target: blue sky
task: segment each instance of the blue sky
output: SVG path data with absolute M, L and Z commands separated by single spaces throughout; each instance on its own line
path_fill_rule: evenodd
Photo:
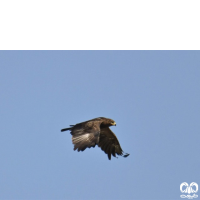
M 200 161 L 199 157 L 200 147 L 200 51 L 0 51 L 0 122 L 1 133 L 0 138 L 0 157 L 1 161 L 0 180 L 0 199 L 91 199 L 96 200 L 109 199 L 180 199 L 180 183 L 185 182 L 197 182 L 200 186 Z M 129 157 L 112 158 L 110 162 L 105 154 L 98 146 L 80 153 L 73 151 L 70 132 L 60 132 L 60 129 L 73 124 L 101 116 L 115 119 L 117 127 L 111 127 L 112 131 L 116 134 L 124 151 L 130 153 Z

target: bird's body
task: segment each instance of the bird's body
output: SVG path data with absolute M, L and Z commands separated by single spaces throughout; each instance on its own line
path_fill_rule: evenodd
M 116 158 L 116 154 L 125 157 L 127 157 L 129 154 L 124 153 L 115 134 L 111 131 L 109 127 L 115 125 L 116 125 L 115 121 L 111 119 L 102 117 L 98 117 L 100 118 L 96 118 L 74 125 L 69 125 L 72 127 L 62 129 L 61 132 L 69 130 L 71 133 L 72 137 L 72 141 L 74 145 L 74 150 L 83 151 L 87 148 L 95 147 L 97 144 L 108 156 L 109 160 L 111 159 L 111 155 L 115 156 Z

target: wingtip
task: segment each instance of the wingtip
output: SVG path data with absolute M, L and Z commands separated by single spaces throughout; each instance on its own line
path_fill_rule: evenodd
M 131 154 L 128 153 L 126 153 L 122 156 L 126 158 L 127 157 Z

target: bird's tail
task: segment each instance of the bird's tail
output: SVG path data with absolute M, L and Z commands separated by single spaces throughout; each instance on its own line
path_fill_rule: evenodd
M 63 128 L 65 129 L 61 129 L 61 132 L 69 130 L 71 130 L 71 128 Z

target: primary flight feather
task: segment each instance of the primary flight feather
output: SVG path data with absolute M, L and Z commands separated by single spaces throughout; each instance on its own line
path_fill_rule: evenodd
M 108 159 L 111 160 L 111 155 L 115 157 L 116 157 L 116 154 L 125 157 L 129 156 L 129 154 L 128 153 L 124 153 L 116 136 L 110 129 L 109 127 L 112 126 L 116 125 L 115 121 L 111 119 L 102 117 L 98 117 L 100 118 L 96 118 L 74 125 L 69 125 L 72 127 L 62 129 L 61 132 L 69 130 L 72 136 L 72 141 L 74 145 L 74 150 L 83 151 L 87 148 L 95 147 L 97 145 L 108 155 Z

